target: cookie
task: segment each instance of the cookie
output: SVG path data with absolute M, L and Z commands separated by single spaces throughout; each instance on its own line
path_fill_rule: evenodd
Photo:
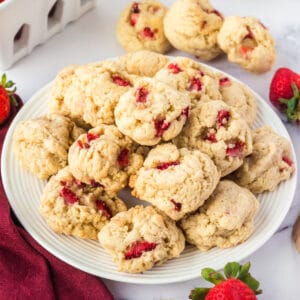
M 257 106 L 256 99 L 254 95 L 247 86 L 234 80 L 227 77 L 220 73 L 218 77 L 219 79 L 219 89 L 222 96 L 221 98 L 225 103 L 234 108 L 240 115 L 248 124 L 250 126 L 252 125 L 256 117 L 257 110 Z
M 210 60 L 222 53 L 217 43 L 217 36 L 223 22 L 223 16 L 216 10 L 212 7 L 208 0 L 177 0 L 169 9 L 164 20 L 164 25 L 165 35 L 173 46 L 178 49 L 187 52 L 196 56 L 202 60 Z
M 251 235 L 254 229 L 253 219 L 259 207 L 259 203 L 253 194 L 248 190 L 239 186 L 233 182 L 228 180 L 224 180 L 219 183 L 216 189 L 211 196 L 196 214 L 187 217 L 182 220 L 180 224 L 185 234 L 187 241 L 195 246 L 202 251 L 207 251 L 213 247 L 226 248 L 235 246 L 247 240 Z
M 241 166 L 244 158 L 252 152 L 252 140 L 251 131 L 248 125 L 233 108 L 222 101 L 209 101 L 211 102 L 200 103 L 196 108 L 192 110 L 188 121 L 182 132 L 174 141 L 179 147 L 185 147 L 193 149 L 197 149 L 207 154 L 214 162 L 220 171 L 222 177 L 232 172 Z
M 119 101 L 115 109 L 115 119 L 118 129 L 124 134 L 128 136 L 141 145 L 153 146 L 161 141 L 167 141 L 173 138 L 179 134 L 188 117 L 190 102 L 188 94 L 180 92 L 170 87 L 164 83 L 152 78 L 143 77 L 136 80 L 133 88 L 120 97 Z
M 141 206 L 137 206 L 125 212 L 121 212 L 111 219 L 110 223 L 103 227 L 98 236 L 101 246 L 111 255 L 113 260 L 117 265 L 119 271 L 133 273 L 140 273 L 150 269 L 156 265 L 159 265 L 171 258 L 178 257 L 185 247 L 185 239 L 180 229 L 176 227 L 175 222 L 163 215 L 159 213 L 151 206 L 145 207 Z
M 161 144 L 151 150 L 144 162 L 143 168 L 140 169 L 136 176 L 132 178 L 130 183 L 134 188 L 132 192 L 133 195 L 152 204 L 171 218 L 176 221 L 180 219 L 185 215 L 198 209 L 211 194 L 219 181 L 220 175 L 216 167 L 212 161 L 207 155 L 196 150 L 178 149 L 174 144 Z
M 162 68 L 168 63 L 169 59 L 165 56 L 161 54 L 154 52 L 146 50 L 140 50 L 140 51 L 129 53 L 123 56 L 119 57 L 118 62 L 121 66 L 123 68 L 130 74 L 139 76 L 152 77 Z
M 160 53 L 164 53 L 171 49 L 171 46 L 164 33 L 163 22 L 167 9 L 163 4 L 155 0 L 146 0 L 139 2 L 131 2 L 121 14 L 117 24 L 117 28 L 116 32 L 117 38 L 122 47 L 126 49 L 128 52 L 132 52 L 140 50 L 148 50 Z
M 76 121 L 95 127 L 102 124 L 114 124 L 114 109 L 121 95 L 128 91 L 133 84 L 133 77 L 128 74 L 114 61 L 105 61 L 98 63 L 90 64 L 64 70 L 58 74 L 53 86 L 50 98 L 50 110 L 67 116 Z
M 285 138 L 277 134 L 268 126 L 264 126 L 264 127 L 257 129 L 253 132 L 253 152 L 250 156 L 246 157 L 243 164 L 233 175 L 233 179 L 240 185 L 248 188 L 254 193 L 261 193 L 265 191 L 273 191 L 281 181 L 287 180 L 291 176 L 295 169 L 292 157 L 292 150 L 290 142 Z
M 68 156 L 68 160 L 71 172 L 77 179 L 87 184 L 92 184 L 94 181 L 103 186 L 106 192 L 112 193 L 116 193 L 126 186 L 129 175 L 133 174 L 142 166 L 143 160 L 143 155 L 134 152 L 135 149 L 133 143 L 129 138 L 124 136 L 114 125 L 103 125 L 92 129 L 86 134 L 81 135 L 73 144 L 70 148 Z
M 206 67 L 196 62 L 191 59 L 183 57 L 177 57 L 171 61 L 158 71 L 154 77 L 155 78 L 163 82 L 180 91 L 187 92 L 191 99 L 191 108 L 197 106 L 200 101 L 214 100 L 218 99 L 222 99 L 219 89 L 219 83 L 218 79 L 214 78 L 213 73 L 209 71 Z
M 242 67 L 252 72 L 262 73 L 270 70 L 275 62 L 276 56 L 275 43 L 267 28 L 257 19 L 253 17 L 246 17 L 233 16 L 226 18 L 222 26 L 218 35 L 218 43 L 222 50 L 227 54 L 229 61 L 239 64 Z
M 57 172 L 59 173 L 52 177 L 46 185 L 42 195 L 39 209 L 41 214 L 45 219 L 50 228 L 57 233 L 79 237 L 85 239 L 97 239 L 97 235 L 104 225 L 108 223 L 111 218 L 119 212 L 126 210 L 126 205 L 122 200 L 115 196 L 108 196 L 99 184 L 88 185 L 75 178 L 70 171 L 69 166 Z
M 42 179 L 46 179 L 56 173 L 67 165 L 68 150 L 71 145 L 78 136 L 85 132 L 82 128 L 78 127 L 68 118 L 58 114 L 49 114 L 49 115 L 25 121 L 21 121 L 16 127 L 13 136 L 13 149 L 15 156 L 21 165 L 23 167 L 39 178 Z

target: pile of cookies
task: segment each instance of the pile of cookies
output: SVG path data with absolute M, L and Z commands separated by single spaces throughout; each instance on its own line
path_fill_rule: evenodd
M 132 52 L 140 50 L 148 50 L 160 53 L 165 53 L 170 50 L 172 46 L 178 49 L 194 55 L 198 58 L 206 61 L 211 60 L 218 56 L 224 51 L 227 55 L 229 60 L 252 72 L 261 73 L 270 70 L 275 61 L 276 56 L 275 43 L 268 30 L 257 18 L 249 17 L 230 16 L 225 18 L 221 13 L 212 6 L 208 0 L 176 0 L 168 10 L 163 4 L 156 0 L 145 0 L 143 1 L 130 3 L 122 13 L 117 24 L 117 37 L 119 42 L 127 51 Z
M 206 251 L 214 247 L 226 248 L 238 245 L 248 239 L 254 230 L 253 219 L 259 207 L 255 194 L 274 190 L 280 182 L 289 178 L 295 169 L 292 160 L 291 146 L 285 138 L 278 135 L 268 126 L 253 131 L 251 127 L 256 117 L 256 99 L 247 87 L 220 72 L 216 72 L 190 59 L 181 57 L 171 58 L 150 51 L 143 51 L 128 54 L 115 60 L 108 60 L 81 66 L 69 66 L 60 71 L 55 80 L 49 101 L 50 114 L 39 118 L 20 122 L 14 132 L 14 152 L 21 165 L 41 179 L 48 179 L 40 200 L 40 212 L 54 232 L 86 239 L 98 239 L 102 247 L 110 253 L 119 270 L 134 273 L 142 272 L 171 258 L 178 257 L 185 247 L 185 241 L 195 246 L 201 251 Z M 146 207 L 139 205 L 127 210 L 126 202 L 117 195 L 125 186 L 130 186 L 132 195 L 150 204 Z

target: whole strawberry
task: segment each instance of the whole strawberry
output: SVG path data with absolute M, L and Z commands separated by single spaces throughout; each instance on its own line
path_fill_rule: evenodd
M 236 262 L 232 262 L 225 265 L 224 271 L 225 277 L 220 273 L 210 268 L 204 268 L 201 273 L 203 278 L 212 283 L 216 285 L 211 288 L 196 288 L 191 291 L 189 298 L 193 300 L 253 300 L 257 299 L 255 295 L 262 293 L 262 291 L 258 290 L 259 286 L 259 282 L 251 276 L 249 272 L 250 266 L 250 262 L 248 262 L 242 266 Z
M 16 87 L 14 87 L 15 83 L 11 81 L 7 81 L 7 79 L 5 74 L 3 74 L 1 79 L 0 86 L 0 125 L 2 124 L 9 118 L 12 107 L 13 106 L 11 105 L 16 106 L 18 105 L 18 101 L 16 100 L 15 96 Z
M 279 68 L 276 72 L 271 82 L 269 96 L 270 100 L 274 106 L 282 112 L 286 114 L 288 121 L 300 125 L 300 99 L 299 95 L 300 83 L 300 75 L 287 68 Z

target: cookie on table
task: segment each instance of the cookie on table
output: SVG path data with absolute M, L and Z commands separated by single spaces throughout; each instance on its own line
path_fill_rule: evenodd
M 97 235 L 104 225 L 108 223 L 112 217 L 118 213 L 127 209 L 125 204 L 122 200 L 115 196 L 108 196 L 101 185 L 97 184 L 88 185 L 75 178 L 70 171 L 69 166 L 57 172 L 59 173 L 52 177 L 46 185 L 41 198 L 40 207 L 40 213 L 45 219 L 50 228 L 57 233 L 75 236 L 86 239 L 97 239 Z
M 257 129 L 253 132 L 253 151 L 251 155 L 245 158 L 243 165 L 235 172 L 233 174 L 233 179 L 240 185 L 248 188 L 254 193 L 261 193 L 265 191 L 273 191 L 281 181 L 287 180 L 291 176 L 295 169 L 292 157 L 292 150 L 290 142 L 285 138 L 277 134 L 268 126 L 264 126 L 264 127 Z
M 50 98 L 50 107 L 51 111 L 58 112 L 69 117 L 74 120 L 95 127 L 102 124 L 114 124 L 114 109 L 121 95 L 128 91 L 133 84 L 134 78 L 125 71 L 114 61 L 105 61 L 97 63 L 74 67 L 76 69 L 71 68 L 65 69 L 58 74 L 53 86 Z
M 187 123 L 182 132 L 174 141 L 180 147 L 185 147 L 199 150 L 207 154 L 214 162 L 220 171 L 222 177 L 232 172 L 241 166 L 245 157 L 252 153 L 252 138 L 251 131 L 248 125 L 234 109 L 222 101 L 209 101 L 211 102 L 200 103 L 196 108 L 192 110 Z
M 218 79 L 214 78 L 215 75 L 204 66 L 196 62 L 191 59 L 184 57 L 177 57 L 171 61 L 158 71 L 154 77 L 158 80 L 164 82 L 177 90 L 187 92 L 191 99 L 192 108 L 198 105 L 199 101 L 214 100 L 223 98 L 222 97 L 219 90 L 219 83 Z
M 218 43 L 221 48 L 228 56 L 229 61 L 239 64 L 242 67 L 250 71 L 258 73 L 262 73 L 270 70 L 275 62 L 276 56 L 275 43 L 267 28 L 257 19 L 253 17 L 246 17 L 233 16 L 226 18 L 218 36 Z
M 129 4 L 123 12 L 122 12 L 117 24 L 117 28 L 116 32 L 117 38 L 122 47 L 126 49 L 128 52 L 132 52 L 140 50 L 148 50 L 160 53 L 164 53 L 171 49 L 171 46 L 164 33 L 163 22 L 167 9 L 163 4 L 156 0 L 146 0 L 139 2 L 133 2 Z
M 176 227 L 176 223 L 166 216 L 159 213 L 151 206 L 145 207 L 141 206 L 137 206 L 125 212 L 121 212 L 111 219 L 110 223 L 103 227 L 98 236 L 101 246 L 111 255 L 113 260 L 117 265 L 119 271 L 133 273 L 140 273 L 150 269 L 156 265 L 159 265 L 171 258 L 178 257 L 185 247 L 185 239 L 180 229 Z
M 41 179 L 46 179 L 56 173 L 67 165 L 68 153 L 69 148 L 74 141 L 82 134 L 85 132 L 82 128 L 76 126 L 75 123 L 68 118 L 58 114 L 50 114 L 48 115 L 20 122 L 16 127 L 13 136 L 13 150 L 15 155 L 21 166 L 36 176 Z
M 152 149 L 145 160 L 143 166 L 136 175 L 131 178 L 130 183 L 134 188 L 132 192 L 133 195 L 152 204 L 162 211 L 172 219 L 177 220 L 181 219 L 185 215 L 198 209 L 210 195 L 213 191 L 218 183 L 220 178 L 220 174 L 213 162 L 207 155 L 196 150 L 189 150 L 185 148 L 179 149 L 174 144 L 161 144 Z
M 135 147 L 130 139 L 122 134 L 114 125 L 101 125 L 90 130 L 85 134 L 81 135 L 73 144 L 70 148 L 68 156 L 68 160 L 71 172 L 77 179 L 87 184 L 92 184 L 94 181 L 103 186 L 106 192 L 112 193 L 116 193 L 127 185 L 128 176 L 135 173 L 142 165 L 143 161 L 143 157 L 140 153 L 135 153 Z
M 203 60 L 208 61 L 218 56 L 222 52 L 217 43 L 217 36 L 223 22 L 223 16 L 216 10 L 211 5 L 208 0 L 177 0 L 169 9 L 164 20 L 164 26 L 165 34 L 172 45 L 176 48 L 194 55 Z
M 140 50 L 140 51 L 128 53 L 126 55 L 119 57 L 118 62 L 128 73 L 139 76 L 152 77 L 162 68 L 167 64 L 169 60 L 168 57 L 158 53 L 146 50 Z
M 200 251 L 207 251 L 213 247 L 226 248 L 235 246 L 247 240 L 251 235 L 254 229 L 253 219 L 259 207 L 259 203 L 255 196 L 248 190 L 239 186 L 233 182 L 228 180 L 224 180 L 219 183 L 216 189 L 211 196 L 199 210 L 198 212 L 183 219 L 180 224 L 185 234 L 186 238 L 189 243 L 195 245 Z
M 187 120 L 190 106 L 190 99 L 187 93 L 180 92 L 172 88 L 168 85 L 153 78 L 141 77 L 135 81 L 134 87 L 120 97 L 119 101 L 115 109 L 115 119 L 118 129 L 124 134 L 128 136 L 141 145 L 153 146 L 161 141 L 166 141 L 170 140 L 179 134 Z
M 256 99 L 254 95 L 247 86 L 244 85 L 223 75 L 220 72 L 219 79 L 219 89 L 222 96 L 221 99 L 227 104 L 232 107 L 236 109 L 236 110 L 240 115 L 248 124 L 250 126 L 252 125 L 256 117 L 257 110 L 257 106 Z

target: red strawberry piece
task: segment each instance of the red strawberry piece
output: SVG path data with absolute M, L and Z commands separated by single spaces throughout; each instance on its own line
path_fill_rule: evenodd
M 155 119 L 154 124 L 156 131 L 156 137 L 162 137 L 165 131 L 169 128 L 170 124 L 171 123 L 169 123 L 162 119 L 163 120 L 156 120 Z
M 87 143 L 83 143 L 80 139 L 79 141 L 78 139 L 77 144 L 82 150 L 83 148 L 86 149 L 90 148 L 90 145 Z
M 104 188 L 104 186 L 100 183 L 94 180 L 90 180 L 92 181 L 90 183 L 93 188 L 101 187 Z
M 213 288 L 196 288 L 192 290 L 188 299 L 197 300 L 257 300 L 256 295 L 261 294 L 263 290 L 259 290 L 259 282 L 254 278 L 253 278 L 249 272 L 250 266 L 250 262 L 245 263 L 247 264 L 241 265 L 236 262 L 227 263 L 224 269 L 224 275 L 210 268 L 204 268 L 201 273 L 202 277 L 206 280 L 214 284 Z
M 130 82 L 123 78 L 118 74 L 113 74 L 112 77 L 113 82 L 118 85 L 121 86 L 130 86 Z
M 65 203 L 70 205 L 75 203 L 79 201 L 79 200 L 74 192 L 67 188 L 68 187 L 63 187 L 60 192 L 60 196 L 64 199 Z
M 293 162 L 288 156 L 284 156 L 283 155 L 282 160 L 288 164 L 290 166 L 294 165 L 293 164 Z
M 139 103 L 145 103 L 147 100 L 148 90 L 144 87 L 140 87 L 137 89 L 136 98 L 136 102 Z
M 92 140 L 94 140 L 100 137 L 100 135 L 98 134 L 94 134 L 90 132 L 87 133 L 87 139 L 89 144 Z
M 228 77 L 224 77 L 224 78 L 219 79 L 219 85 L 222 86 L 222 87 L 231 85 L 231 82 L 229 78 Z
M 155 32 L 150 29 L 152 28 L 148 27 L 145 27 L 142 31 L 141 33 L 142 37 L 146 38 L 147 39 L 153 39 L 155 34 Z
M 133 13 L 134 14 L 131 14 L 130 19 L 130 23 L 133 27 L 134 26 L 136 25 L 139 14 L 137 13 Z
M 240 47 L 240 48 L 242 56 L 245 58 L 248 58 L 249 56 L 249 55 L 253 49 L 253 48 L 243 45 Z
M 15 83 L 11 81 L 7 81 L 6 75 L 4 73 L 1 78 L 0 87 L 0 125 L 4 123 L 9 117 L 13 107 L 18 106 L 18 102 L 16 98 L 15 92 L 16 90 Z
M 213 128 L 209 128 L 206 132 L 206 134 L 204 136 L 204 140 L 207 140 L 213 143 L 216 143 L 217 141 L 216 134 L 216 130 Z
M 101 211 L 102 215 L 106 217 L 108 219 L 109 219 L 113 216 L 112 215 L 110 208 L 107 205 L 103 200 L 100 199 L 96 201 L 96 206 L 99 211 Z
M 137 241 L 133 243 L 126 252 L 125 255 L 125 260 L 129 260 L 135 258 L 139 258 L 145 252 L 151 251 L 155 249 L 157 245 L 155 242 L 141 241 Z
M 179 64 L 174 63 L 170 63 L 168 66 L 168 70 L 169 69 L 171 73 L 176 74 L 181 73 L 179 72 L 183 72 L 182 71 L 178 65 Z
M 139 7 L 139 3 L 135 2 L 132 4 L 131 11 L 133 13 L 139 13 L 140 11 Z
M 156 168 L 160 170 L 165 170 L 172 166 L 175 166 L 180 164 L 179 162 L 175 161 L 173 162 L 162 162 L 157 165 Z
M 218 112 L 217 119 L 217 127 L 221 127 L 226 125 L 227 124 L 230 117 L 230 112 L 226 110 L 221 110 Z
M 286 114 L 288 121 L 296 123 L 300 125 L 300 97 L 299 93 L 300 85 L 300 75 L 287 68 L 279 68 L 276 72 L 271 82 L 270 86 L 269 97 L 272 104 L 281 111 Z
M 187 119 L 189 115 L 189 107 L 187 107 L 182 110 L 182 115 L 184 115 Z
M 119 155 L 117 159 L 118 162 L 121 168 L 124 168 L 128 166 L 129 162 L 129 153 L 128 148 L 127 150 L 126 148 L 122 150 Z
M 0 0 L 0 3 L 4 2 L 6 0 Z
M 226 152 L 227 156 L 233 157 L 237 157 L 241 155 L 243 153 L 245 145 L 245 143 L 241 141 L 237 141 L 235 142 L 229 143 Z
M 202 89 L 202 84 L 199 78 L 193 77 L 191 80 L 190 84 L 188 89 L 190 90 L 188 91 L 201 91 Z
M 182 204 L 177 202 L 173 199 L 171 199 L 171 201 L 174 206 L 174 210 L 177 211 L 181 211 L 182 205 Z

